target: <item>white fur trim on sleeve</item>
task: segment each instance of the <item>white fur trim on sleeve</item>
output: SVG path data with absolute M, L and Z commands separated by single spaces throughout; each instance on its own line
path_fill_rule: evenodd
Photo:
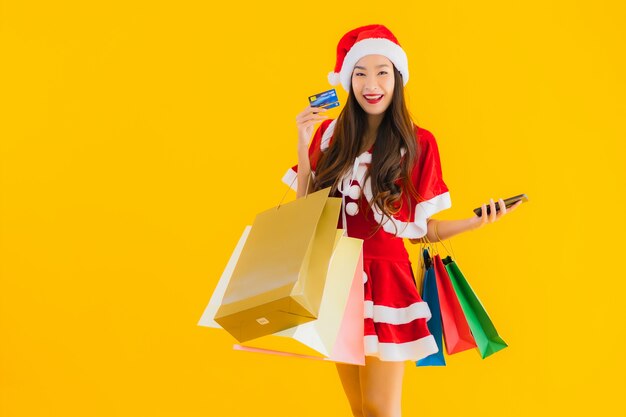
M 282 182 L 289 186 L 293 190 L 297 193 L 297 173 L 293 168 L 289 168 L 286 172 L 282 178 Z M 315 176 L 315 172 L 312 171 L 312 177 L 314 180 Z
M 282 179 L 282 181 L 292 189 L 297 192 L 297 173 L 293 168 L 289 168 L 284 175 Z
M 372 205 L 372 212 L 375 219 L 381 225 L 385 231 L 398 237 L 414 239 L 423 237 L 427 232 L 427 221 L 429 217 L 443 210 L 451 207 L 451 201 L 449 192 L 445 192 L 425 201 L 418 203 L 415 208 L 414 215 L 414 221 L 410 222 L 404 222 L 392 217 L 386 217 L 376 205 Z M 373 199 L 370 180 L 368 179 L 363 188 L 363 192 L 369 202 Z

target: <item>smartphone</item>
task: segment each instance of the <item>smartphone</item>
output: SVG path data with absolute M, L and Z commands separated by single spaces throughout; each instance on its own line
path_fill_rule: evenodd
M 516 196 L 505 199 L 504 202 L 507 209 L 519 201 L 527 202 L 529 197 L 525 194 L 521 194 Z M 477 207 L 473 211 L 477 216 L 481 217 L 482 213 L 482 207 Z M 486 206 L 487 215 L 491 214 L 490 213 L 490 206 L 488 203 Z M 497 201 L 495 203 L 496 211 L 499 211 L 500 207 Z

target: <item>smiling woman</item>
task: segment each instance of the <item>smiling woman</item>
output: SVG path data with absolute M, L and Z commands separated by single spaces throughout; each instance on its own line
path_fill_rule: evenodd
M 379 208 L 380 216 L 391 218 L 395 215 L 403 215 L 398 211 L 403 207 L 409 210 L 405 215 L 407 220 L 412 216 L 413 209 L 419 197 L 416 187 L 416 182 L 411 180 L 411 170 L 417 159 L 420 145 L 416 139 L 416 127 L 412 121 L 405 103 L 404 88 L 395 88 L 403 85 L 403 76 L 392 61 L 384 54 L 368 54 L 356 60 L 354 69 L 350 74 L 349 96 L 345 107 L 336 122 L 331 124 L 326 134 L 332 144 L 327 151 L 320 155 L 314 183 L 314 190 L 342 185 L 336 181 L 352 168 L 354 159 L 364 152 L 371 151 L 373 156 L 368 169 L 363 168 L 363 174 L 367 173 L 367 178 L 361 178 L 360 185 L 365 187 L 364 192 L 371 196 L 373 206 Z M 412 196 L 413 202 L 402 202 L 403 194 L 406 198 Z M 378 227 L 385 223 L 381 217 L 378 223 Z M 362 204 L 367 211 L 369 205 Z M 401 68 L 403 61 L 397 61 Z M 386 227 L 393 227 L 393 222 Z
M 431 216 L 451 206 L 448 189 L 443 179 L 437 144 L 431 132 L 414 124 L 406 106 L 404 90 L 409 75 L 406 55 L 394 35 L 383 25 L 371 25 L 354 29 L 343 36 L 339 43 L 336 68 L 328 77 L 332 85 L 341 84 L 348 93 L 347 103 L 336 120 L 328 120 L 323 109 L 309 106 L 297 116 L 298 134 L 298 164 L 287 171 L 283 179 L 289 186 L 297 174 L 296 196 L 303 197 L 307 191 L 309 174 L 313 177 L 311 192 L 331 187 L 331 195 L 342 198 L 344 206 L 336 227 L 345 228 L 349 237 L 363 239 L 364 315 L 363 319 L 365 366 L 337 364 L 337 369 L 354 416 L 400 416 L 400 410 L 404 361 L 416 361 L 439 351 L 438 347 L 427 326 L 432 313 L 417 291 L 411 264 L 402 237 L 416 242 L 425 237 L 435 242 L 436 231 L 444 239 L 458 233 L 480 227 L 488 218 L 475 217 L 470 219 L 443 221 L 432 220 Z M 493 222 L 506 213 L 506 207 L 496 217 L 494 206 L 488 222 Z M 313 132 L 314 125 L 320 122 L 320 126 Z
M 395 82 L 393 74 L 393 66 L 390 60 L 382 55 L 369 55 L 360 59 L 355 67 L 353 75 L 352 86 L 359 104 L 364 108 L 372 108 L 367 113 L 374 114 L 383 114 L 391 102 Z

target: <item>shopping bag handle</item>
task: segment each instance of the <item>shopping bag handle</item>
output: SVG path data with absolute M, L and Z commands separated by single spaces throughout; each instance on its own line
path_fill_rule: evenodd
M 456 257 L 453 250 L 451 241 L 449 238 L 448 240 L 450 244 L 450 249 L 444 244 L 438 233 L 438 228 L 436 224 L 434 228 L 435 235 L 437 239 L 437 242 L 441 244 L 448 254 L 449 255 L 451 254 L 454 259 L 456 259 Z
M 341 209 L 342 217 L 343 235 L 348 237 L 347 224 L 347 220 L 345 210 L 346 203 L 345 200 L 345 194 L 341 189 L 342 199 L 342 205 Z M 297 178 L 297 174 L 289 185 L 289 188 L 285 192 L 278 205 L 276 208 L 278 210 L 280 206 L 284 200 L 289 190 Z M 307 198 L 310 184 L 313 174 L 311 170 L 307 178 L 307 185 L 304 198 Z
M 456 259 L 452 245 L 451 239 L 448 239 L 450 247 L 449 249 L 440 237 L 438 233 L 438 228 L 436 225 L 434 228 L 434 233 L 437 239 L 435 242 L 431 242 L 426 233 L 421 239 L 420 237 L 420 244 L 419 249 L 421 254 L 426 249 L 436 254 L 440 254 L 439 253 L 438 243 L 442 245 L 448 255 L 452 255 L 452 258 Z M 426 263 L 421 255 L 419 259 L 419 264 L 422 268 Z
M 289 187 L 285 192 L 276 208 L 276 209 L 280 209 L 279 208 L 283 202 L 289 190 L 297 178 L 297 174 L 289 185 Z M 308 176 L 307 177 L 307 185 L 304 198 L 307 198 L 308 194 L 308 191 L 310 184 L 312 176 L 312 171 L 310 171 Z

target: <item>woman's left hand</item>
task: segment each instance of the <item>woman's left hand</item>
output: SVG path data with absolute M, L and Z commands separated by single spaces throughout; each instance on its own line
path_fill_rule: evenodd
M 500 219 L 507 214 L 513 212 L 523 201 L 519 201 L 512 206 L 507 209 L 502 198 L 498 200 L 498 205 L 500 210 L 496 211 L 496 204 L 493 199 L 490 199 L 490 212 L 488 215 L 486 209 L 486 204 L 482 204 L 481 208 L 482 210 L 481 216 L 475 215 L 471 220 L 473 225 L 475 229 L 481 228 L 487 224 L 492 223 Z

